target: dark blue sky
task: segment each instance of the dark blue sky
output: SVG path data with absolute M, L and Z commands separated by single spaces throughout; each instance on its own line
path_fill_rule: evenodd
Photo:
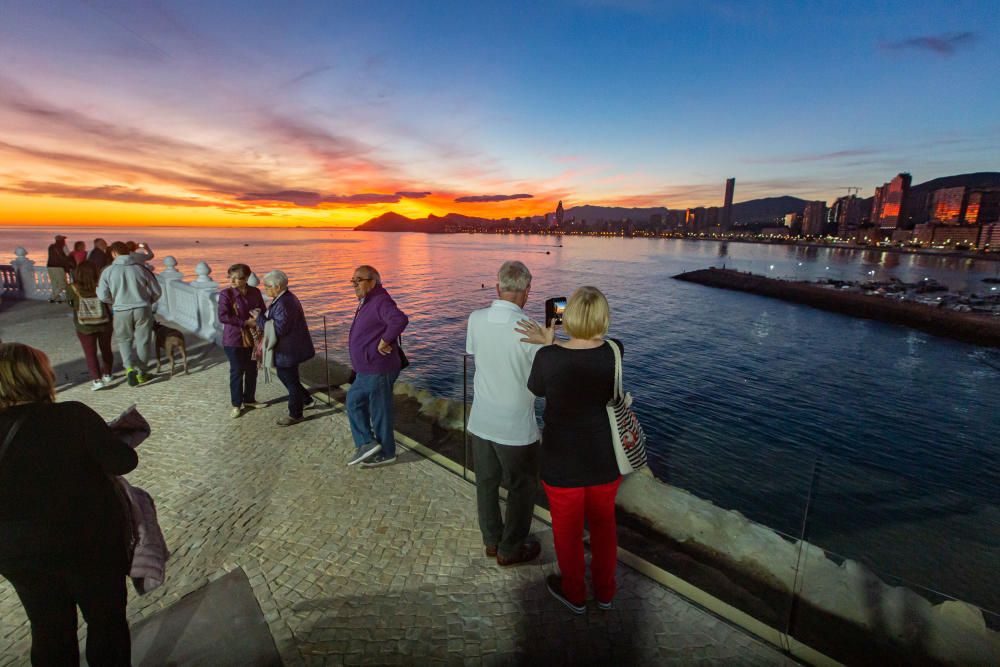
M 915 183 L 953 173 L 999 169 L 1000 148 L 1000 13 L 995 2 L 726 2 L 565 0 L 560 2 L 163 2 L 1 0 L 0 29 L 0 197 L 19 210 L 50 206 L 52 197 L 154 207 L 171 202 L 199 209 L 266 207 L 246 195 L 300 191 L 318 195 L 307 201 L 286 195 L 271 213 L 301 221 L 364 219 L 383 210 L 490 213 L 482 203 L 464 208 L 453 200 L 462 196 L 533 194 L 494 205 L 498 214 L 547 211 L 554 202 L 682 206 L 718 203 L 725 177 L 737 177 L 737 201 L 773 194 L 830 199 L 857 185 L 864 195 L 899 171 L 912 171 Z M 431 192 L 429 196 L 389 202 L 398 191 Z M 359 210 L 358 194 L 381 195 Z

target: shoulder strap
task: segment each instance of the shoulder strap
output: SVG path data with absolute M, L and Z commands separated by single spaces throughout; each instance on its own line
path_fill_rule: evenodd
M 24 414 L 15 420 L 0 446 L 0 461 L 1 463 L 8 449 L 28 415 Z
M 613 393 L 613 399 L 616 401 L 624 396 L 622 377 L 622 368 L 621 353 L 617 344 L 612 340 L 608 338 L 607 343 L 612 350 L 615 362 L 615 367 Z

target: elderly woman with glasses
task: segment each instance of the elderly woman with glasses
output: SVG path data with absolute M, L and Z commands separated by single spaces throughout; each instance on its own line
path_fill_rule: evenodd
M 290 426 L 302 421 L 304 407 L 311 405 L 314 400 L 300 382 L 299 365 L 316 355 L 300 301 L 288 288 L 288 277 L 283 271 L 273 270 L 265 275 L 262 282 L 266 293 L 270 300 L 266 310 L 254 309 L 251 314 L 257 318 L 257 324 L 264 333 L 264 350 L 272 350 L 277 375 L 288 391 L 288 415 L 278 419 L 276 423 L 281 426 Z
M 116 493 L 113 475 L 124 475 L 137 467 L 137 453 L 116 437 L 101 417 L 88 406 L 75 401 L 55 402 L 55 375 L 44 352 L 21 343 L 0 344 L 0 561 L 0 575 L 10 582 L 25 609 L 31 628 L 31 663 L 35 665 L 79 665 L 77 606 L 87 622 L 86 658 L 90 665 L 130 665 L 131 642 L 126 613 L 126 578 L 130 568 L 125 511 Z

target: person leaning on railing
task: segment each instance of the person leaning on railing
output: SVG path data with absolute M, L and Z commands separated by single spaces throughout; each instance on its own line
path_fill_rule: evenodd
M 20 343 L 0 344 L 0 501 L 0 574 L 13 585 L 31 624 L 31 663 L 37 665 L 79 665 L 77 605 L 87 621 L 86 659 L 90 665 L 129 665 L 131 648 L 126 612 L 126 579 L 130 566 L 125 510 L 116 493 L 112 476 L 131 472 L 138 463 L 136 452 L 115 436 L 99 414 L 80 402 L 55 402 L 55 376 L 45 353 Z
M 581 287 L 569 298 L 563 316 L 563 325 L 570 339 L 553 345 L 555 326 L 543 327 L 522 319 L 518 331 L 526 335 L 525 342 L 547 343 L 536 355 L 526 385 L 537 396 L 545 398 L 541 452 L 541 479 L 549 502 L 555 549 L 561 575 L 549 575 L 546 582 L 549 592 L 572 611 L 580 615 L 586 611 L 585 564 L 583 538 L 584 519 L 588 522 L 590 533 L 592 582 L 599 609 L 611 609 L 616 590 L 617 542 L 615 512 L 615 499 L 621 478 L 613 447 L 611 429 L 606 407 L 612 397 L 615 378 L 615 357 L 605 338 L 610 322 L 609 306 L 605 297 L 596 287 Z
M 228 268 L 230 287 L 220 290 L 218 305 L 218 317 L 223 326 L 222 344 L 230 364 L 230 375 L 231 417 L 238 418 L 243 408 L 253 408 L 260 407 L 255 398 L 257 379 L 257 362 L 252 358 L 255 342 L 259 333 L 253 311 L 262 312 L 265 308 L 263 297 L 258 289 L 246 283 L 252 272 L 246 264 L 237 263 Z

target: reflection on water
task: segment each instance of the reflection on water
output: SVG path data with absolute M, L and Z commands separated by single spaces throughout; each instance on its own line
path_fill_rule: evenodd
M 403 375 L 409 382 L 459 400 L 467 313 L 494 299 L 495 270 L 507 259 L 522 259 L 535 276 L 527 312 L 541 319 L 545 297 L 569 294 L 578 285 L 595 284 L 607 294 L 612 308 L 612 334 L 625 342 L 626 381 L 651 440 L 651 464 L 659 477 L 790 534 L 800 529 L 813 466 L 820 452 L 828 462 L 810 538 L 819 545 L 969 601 L 1000 610 L 1000 586 L 993 556 L 1000 545 L 1000 461 L 997 439 L 1000 363 L 995 352 L 890 325 L 847 317 L 766 298 L 675 281 L 673 274 L 717 264 L 777 277 L 859 279 L 896 277 L 911 283 L 929 277 L 960 290 L 985 291 L 982 279 L 997 274 L 994 262 L 868 250 L 647 239 L 565 237 L 560 248 L 548 237 L 520 236 L 389 234 L 318 230 L 214 230 L 156 229 L 121 234 L 148 241 L 161 257 L 175 255 L 180 270 L 192 279 L 196 261 L 207 260 L 218 280 L 231 262 L 246 262 L 259 274 L 281 267 L 311 315 L 327 315 L 335 357 L 341 357 L 355 303 L 349 279 L 354 266 L 369 262 L 381 271 L 388 289 L 412 319 L 405 338 L 412 365 Z M 0 229 L 6 248 L 24 245 L 41 266 L 53 230 Z M 113 230 L 73 230 L 69 240 L 113 237 Z

